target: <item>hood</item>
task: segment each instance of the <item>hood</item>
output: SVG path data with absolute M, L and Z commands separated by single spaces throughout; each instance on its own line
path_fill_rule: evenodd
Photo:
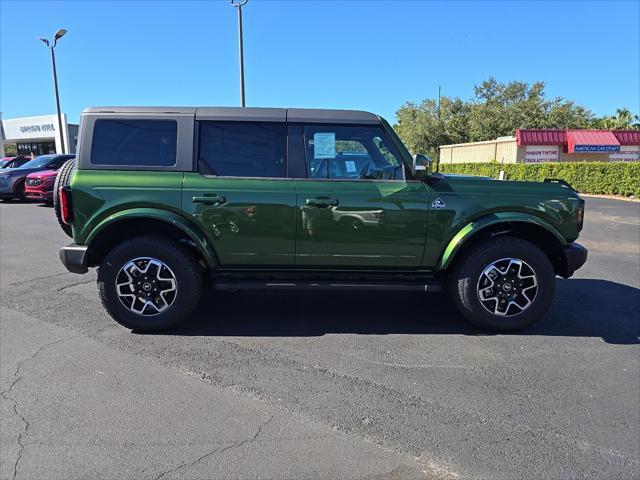
M 39 168 L 27 168 L 29 169 L 21 168 L 17 168 L 1 169 L 0 171 L 0 175 L 25 175 L 25 176 L 31 173 L 43 171 L 41 167 Z
M 26 176 L 29 178 L 41 178 L 54 177 L 59 173 L 55 170 L 44 170 L 42 171 L 38 171 L 31 173 Z

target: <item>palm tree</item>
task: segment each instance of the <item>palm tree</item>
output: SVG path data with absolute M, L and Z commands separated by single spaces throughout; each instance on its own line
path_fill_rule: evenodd
M 615 119 L 614 121 L 616 129 L 630 129 L 633 121 L 633 116 L 631 112 L 625 108 L 617 109 Z
M 594 127 L 600 129 L 617 130 L 640 129 L 640 115 L 632 115 L 631 111 L 625 108 L 618 108 L 615 115 L 598 118 L 593 122 Z

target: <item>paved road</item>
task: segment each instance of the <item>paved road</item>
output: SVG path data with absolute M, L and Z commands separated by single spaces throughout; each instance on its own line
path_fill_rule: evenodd
M 66 273 L 57 258 L 57 248 L 69 241 L 57 227 L 49 208 L 26 204 L 0 205 L 1 287 L 0 385 L 2 410 L 0 478 L 332 478 L 408 479 L 414 478 L 640 478 L 640 204 L 588 198 L 586 224 L 581 240 L 591 250 L 588 264 L 571 280 L 559 280 L 558 297 L 548 317 L 517 335 L 486 335 L 468 326 L 443 295 L 288 293 L 225 293 L 205 298 L 190 323 L 179 330 L 161 335 L 137 335 L 113 323 L 98 304 L 94 274 L 79 276 Z

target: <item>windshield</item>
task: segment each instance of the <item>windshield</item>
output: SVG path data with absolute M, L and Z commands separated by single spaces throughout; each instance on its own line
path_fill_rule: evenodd
M 18 168 L 24 169 L 35 168 L 40 168 L 46 166 L 54 158 L 51 156 L 45 155 L 47 156 L 41 156 L 31 160 L 27 162 Z

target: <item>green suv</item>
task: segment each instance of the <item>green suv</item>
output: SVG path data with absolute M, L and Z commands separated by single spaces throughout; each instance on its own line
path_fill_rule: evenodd
M 583 225 L 584 201 L 564 181 L 526 182 L 500 181 L 482 177 L 447 176 L 432 171 L 430 159 L 419 154 L 412 157 L 388 123 L 381 117 L 363 111 L 250 108 L 115 107 L 87 109 L 82 113 L 78 159 L 65 164 L 57 179 L 55 209 L 62 226 L 76 242 L 60 250 L 60 258 L 70 272 L 86 273 L 89 267 L 98 267 L 98 291 L 105 308 L 121 325 L 140 331 L 164 330 L 189 317 L 206 285 L 216 289 L 349 289 L 414 291 L 418 294 L 447 289 L 461 312 L 478 327 L 502 331 L 521 329 L 545 314 L 554 299 L 556 275 L 567 278 L 586 261 L 587 250 L 575 242 Z

